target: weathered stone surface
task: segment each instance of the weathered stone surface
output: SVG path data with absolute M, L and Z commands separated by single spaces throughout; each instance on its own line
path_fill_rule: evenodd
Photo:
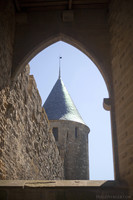
M 38 199 L 59 200 L 91 200 L 102 200 L 106 199 L 111 200 L 111 199 L 118 200 L 122 199 L 123 200 L 128 200 L 126 199 L 132 200 L 132 196 L 128 194 L 127 188 L 125 183 L 116 181 L 82 181 L 84 180 L 76 181 L 78 180 L 72 181 L 65 180 L 61 181 L 60 180 L 54 181 L 40 181 L 30 180 L 31 181 L 22 180 L 20 181 L 0 181 L 0 199 L 5 200 L 27 200 L 31 199 L 34 200 Z
M 123 179 L 128 182 L 129 185 L 132 189 L 133 185 L 133 57 L 132 53 L 133 47 L 133 1 L 127 0 L 117 0 L 111 1 L 110 8 L 109 19 L 111 38 L 112 60 L 112 71 L 113 79 L 114 97 L 115 107 L 116 127 L 118 143 L 119 167 L 119 179 Z
M 1 154 L 0 163 L 0 178 L 3 179 L 63 179 L 63 170 L 61 161 L 58 150 L 56 146 L 54 138 L 52 133 L 50 132 L 48 120 L 44 110 L 41 106 L 41 99 L 37 89 L 35 81 L 33 76 L 29 76 L 29 67 L 26 65 L 26 69 L 19 75 L 17 80 L 13 87 L 14 88 L 7 87 L 0 92 L 0 109 L 1 113 L 0 118 L 0 156 Z
M 11 74 L 12 62 L 13 51 L 14 37 L 15 22 L 15 18 L 14 7 L 11 1 L 6 1 L 6 3 L 2 0 L 0 2 L 0 40 L 0 89 L 4 87 L 6 85 L 10 83 Z M 3 5 L 5 6 L 2 6 Z
M 79 123 L 77 122 L 66 120 L 50 120 L 50 125 L 52 130 L 54 127 L 58 127 L 58 141 L 56 141 L 62 161 L 64 164 L 64 175 L 66 180 L 88 180 L 89 178 L 89 170 L 88 151 L 88 138 L 89 128 L 84 124 Z M 76 134 L 75 132 L 75 127 L 77 130 Z

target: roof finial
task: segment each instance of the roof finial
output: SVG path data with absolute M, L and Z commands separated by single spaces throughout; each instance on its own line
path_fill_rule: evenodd
M 59 57 L 59 80 L 61 77 L 61 61 L 62 57 Z

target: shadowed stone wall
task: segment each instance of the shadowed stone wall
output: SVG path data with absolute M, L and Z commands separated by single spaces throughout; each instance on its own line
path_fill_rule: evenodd
M 119 167 L 120 179 L 124 179 L 129 183 L 130 187 L 133 187 L 133 0 L 115 0 L 111 1 L 110 8 L 110 18 L 109 18 L 111 38 L 112 60 L 112 70 L 113 80 L 114 96 L 115 108 L 116 124 L 118 144 L 119 163 Z
M 46 115 L 44 110 L 41 105 L 41 99 L 36 86 L 33 76 L 29 76 L 29 68 L 27 65 L 25 70 L 19 75 L 13 87 L 7 87 L 0 91 L 0 113 L 1 111 L 0 120 L 0 179 L 50 179 L 63 179 L 63 171 L 61 159 L 53 136 L 49 128 L 49 123 Z
M 0 89 L 2 89 L 5 85 L 10 84 L 11 72 L 12 65 L 13 49 L 14 40 L 15 22 L 15 16 L 14 7 L 11 1 L 7 0 L 8 1 L 0 1 Z

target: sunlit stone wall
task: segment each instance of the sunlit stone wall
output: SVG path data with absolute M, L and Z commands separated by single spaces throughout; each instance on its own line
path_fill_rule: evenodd
M 40 96 L 37 89 L 35 81 L 33 76 L 29 76 L 29 65 L 24 70 L 18 77 L 15 83 L 12 87 L 7 87 L 0 91 L 0 155 L 0 179 L 49 179 L 63 179 L 63 169 L 61 159 L 53 136 L 50 131 L 49 124 L 47 117 L 44 110 L 41 105 L 42 104 Z

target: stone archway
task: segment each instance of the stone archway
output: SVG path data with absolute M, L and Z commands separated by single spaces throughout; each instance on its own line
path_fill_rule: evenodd
M 111 111 L 112 133 L 114 149 L 114 161 L 116 176 L 118 179 L 119 169 L 118 163 L 117 140 L 115 120 L 115 113 L 114 109 L 112 72 L 111 66 L 110 45 L 110 41 L 108 23 L 106 16 L 107 16 L 107 11 L 105 8 L 93 10 L 89 12 L 87 10 L 81 11 L 75 10 L 73 14 L 74 20 L 67 22 L 62 19 L 63 11 L 47 12 L 39 12 L 39 14 L 35 12 L 30 13 L 17 14 L 16 19 L 16 28 L 13 59 L 12 74 L 12 79 L 14 79 L 21 70 L 30 60 L 32 58 L 43 49 L 51 44 L 60 40 L 64 41 L 76 47 L 86 54 L 96 65 L 100 71 L 106 83 L 109 92 L 109 96 L 111 99 Z M 110 104 L 110 101 L 106 100 L 104 104 Z
M 90 44 L 85 44 L 85 41 L 81 43 L 80 39 L 78 40 L 74 37 L 70 36 L 70 34 L 67 35 L 63 33 L 59 33 L 46 38 L 42 40 L 33 47 L 31 44 L 31 47 L 33 48 L 29 49 L 29 50 L 21 60 L 17 66 L 16 70 L 15 67 L 15 56 L 13 63 L 14 63 L 12 73 L 12 78 L 14 79 L 19 73 L 24 66 L 37 54 L 42 50 L 45 48 L 58 41 L 63 41 L 68 43 L 80 50 L 84 53 L 95 63 L 102 75 L 105 81 L 109 93 L 109 97 L 111 97 L 112 101 L 109 99 L 105 99 L 104 104 L 105 109 L 109 109 L 111 112 L 112 132 L 114 152 L 114 164 L 115 178 L 118 179 L 119 169 L 118 171 L 117 145 L 117 141 L 115 129 L 115 122 L 113 102 L 113 96 L 112 83 L 112 79 L 110 67 L 109 57 L 109 51 L 108 53 L 106 52 L 108 55 L 106 58 L 105 56 L 105 63 L 104 61 L 104 57 L 102 61 L 101 58 L 102 57 L 96 55 L 92 49 L 88 47 L 89 45 Z M 94 48 L 98 54 L 98 49 L 95 49 L 96 48 L 94 45 Z M 107 65 L 105 64 L 108 64 L 108 67 L 106 67 Z M 105 51 L 106 47 L 104 50 Z
M 51 44 L 57 41 L 61 40 L 66 42 L 76 47 L 86 54 L 96 65 L 99 69 L 103 76 L 107 85 L 110 94 L 111 96 L 112 84 L 112 79 L 110 51 L 110 43 L 108 23 L 107 19 L 104 17 L 108 14 L 106 8 L 102 8 L 90 11 L 89 13 L 88 10 L 79 10 L 81 11 L 75 10 L 73 13 L 73 19 L 68 22 L 64 20 L 63 16 L 65 12 L 61 11 L 47 12 L 39 12 L 39 14 L 35 12 L 23 13 L 18 13 L 16 16 L 16 27 L 14 47 L 13 60 L 12 73 L 12 77 L 21 70 L 22 67 L 29 62 L 29 60 L 35 56 L 39 52 Z
M 114 150 L 115 169 L 117 180 L 119 177 L 118 155 L 117 146 L 117 137 L 115 125 L 115 115 L 113 93 L 113 87 L 111 63 L 110 48 L 110 39 L 108 23 L 107 18 L 107 10 L 103 6 L 103 8 L 91 10 L 88 13 L 88 10 L 75 10 L 73 14 L 75 19 L 69 22 L 64 21 L 62 17 L 63 13 L 60 9 L 53 12 L 38 12 L 16 13 L 13 19 L 16 21 L 15 28 L 14 40 L 14 44 L 12 48 L 13 54 L 9 53 L 13 56 L 11 73 L 12 71 L 12 81 L 18 75 L 21 70 L 29 61 L 33 57 L 42 49 L 55 42 L 61 40 L 68 42 L 82 51 L 89 57 L 90 57 L 97 66 L 102 74 L 108 88 L 111 99 L 111 110 L 112 130 Z
M 86 107 L 85 113 L 91 119 L 86 119 L 86 124 L 88 121 L 88 125 L 91 129 L 91 134 L 89 138 L 91 148 L 90 149 L 90 165 L 91 179 L 103 179 L 102 175 L 100 177 L 100 170 L 102 174 L 103 169 L 106 169 L 113 165 L 113 162 L 111 163 L 102 158 L 104 158 L 104 153 L 112 149 L 112 140 L 111 145 L 107 147 L 107 151 L 103 151 L 103 156 L 100 157 L 100 152 L 102 145 L 104 149 L 105 143 L 105 138 L 106 136 L 108 141 L 108 139 L 111 135 L 111 130 L 110 126 L 109 129 L 104 131 L 100 131 L 100 127 L 104 127 L 110 120 L 110 113 L 103 110 L 99 96 L 96 99 L 96 103 L 93 108 L 93 102 L 89 99 L 91 99 L 93 95 L 93 90 L 96 95 L 98 93 L 102 94 L 102 92 L 97 92 L 100 91 L 99 85 L 101 88 L 103 84 L 107 90 L 107 86 L 105 83 L 102 75 L 99 71 L 96 66 L 91 66 L 90 59 L 84 54 L 77 49 L 65 42 L 60 41 L 54 43 L 47 48 L 43 50 L 36 56 L 31 60 L 30 64 L 31 72 L 34 76 L 39 90 L 42 98 L 42 102 L 44 103 L 48 94 L 47 89 L 49 92 L 52 88 L 54 83 L 49 88 L 49 84 L 55 80 L 58 72 L 58 59 L 57 59 L 59 55 L 63 56 L 62 76 L 62 80 L 65 80 L 64 78 L 67 77 L 66 79 L 65 85 L 70 86 L 67 83 L 68 79 L 71 86 L 71 73 L 76 72 L 78 79 L 76 83 L 77 78 L 72 81 L 72 84 L 77 85 L 73 91 L 68 87 L 69 94 L 72 95 L 77 91 L 85 102 L 79 101 L 80 97 L 78 96 L 76 97 L 80 103 L 78 108 L 82 115 L 84 120 L 84 116 L 82 112 L 82 108 L 85 103 Z M 108 115 L 104 122 L 102 122 L 102 112 L 104 112 Z M 101 108 L 100 112 L 97 107 L 97 111 L 95 114 L 95 107 L 99 101 Z M 96 77 L 97 72 L 100 78 L 104 81 L 98 84 L 98 80 Z M 95 123 L 99 114 L 100 114 L 99 119 L 99 125 Z M 92 70 L 96 70 L 94 74 L 90 76 Z M 81 84 L 83 89 L 80 92 L 80 86 L 78 82 Z M 100 151 L 94 155 L 95 149 Z M 97 160 L 101 157 L 101 161 L 97 164 Z M 78 52 L 78 56 L 76 58 L 74 53 Z M 93 130 L 93 128 L 99 127 L 99 130 Z M 88 97 L 88 103 L 86 100 L 88 94 L 91 98 Z M 100 134 L 103 132 L 105 133 L 105 137 Z M 94 169 L 95 165 L 97 168 L 99 165 L 99 169 Z M 105 177 L 106 179 L 113 178 L 111 177 Z M 78 71 L 80 71 L 80 75 L 78 77 Z M 98 135 L 94 139 L 93 135 Z M 97 171 L 99 171 L 99 173 L 96 178 Z M 107 95 L 105 93 L 102 98 L 103 98 Z M 103 167 L 100 169 L 101 162 Z M 110 163 L 110 165 L 106 166 L 107 163 Z M 111 173 L 108 171 L 107 176 Z M 85 59 L 87 63 L 83 63 Z M 70 71 L 67 72 L 67 69 L 70 69 Z M 73 96 L 72 99 L 76 102 Z M 96 141 L 99 141 L 98 144 L 96 144 Z M 69 41 L 67 37 L 67 42 L 68 40 L 70 44 L 70 39 Z M 90 82 L 86 80 L 88 80 L 93 80 Z M 85 81 L 86 85 L 82 83 Z M 94 87 L 96 83 L 97 87 Z M 82 91 L 87 91 L 85 92 L 82 93 Z M 94 145 L 96 148 L 93 149 Z M 87 72 L 82 72 L 85 70 Z M 107 153 L 106 155 L 111 155 Z M 84 60 L 81 58 L 84 57 Z M 91 85 L 91 88 L 88 87 Z M 91 105 L 91 108 L 88 107 Z M 92 118 L 91 114 L 93 115 Z M 94 115 L 95 117 L 93 120 Z M 74 45 L 77 46 L 77 44 Z M 94 77 L 94 83 L 93 79 Z M 93 89 L 91 93 L 90 92 Z M 66 65 L 67 62 L 67 67 Z M 80 110 L 81 107 L 81 112 Z M 93 154 L 93 159 L 92 157 Z M 109 156 L 108 159 L 109 161 Z M 99 152 L 99 156 L 98 155 Z
M 91 48 L 92 52 L 93 58 L 97 58 L 100 69 L 102 69 L 104 75 L 107 79 L 111 89 L 110 91 L 111 103 L 112 127 L 115 165 L 115 170 L 117 179 L 125 179 L 131 187 L 133 181 L 132 168 L 133 164 L 132 159 L 132 134 L 132 120 L 133 116 L 131 111 L 133 107 L 132 100 L 132 70 L 133 72 L 132 63 L 132 10 L 133 6 L 132 1 L 115 1 L 111 0 L 107 2 L 106 6 L 91 7 L 84 9 L 74 10 L 74 20 L 67 22 L 62 19 L 63 10 L 57 10 L 41 12 L 33 12 L 21 11 L 17 4 L 15 9 L 14 1 L 0 1 L 1 6 L 0 10 L 1 18 L 0 22 L 1 32 L 1 41 L 0 46 L 2 50 L 0 53 L 1 55 L 1 71 L 0 82 L 1 90 L 5 87 L 10 84 L 10 77 L 12 69 L 12 79 L 20 70 L 27 57 L 31 55 L 32 50 L 36 50 L 36 45 L 47 39 L 57 35 L 60 33 L 74 38 L 82 44 L 89 53 Z M 119 150 L 119 157 L 118 154 L 118 148 Z M 116 141 L 118 136 L 118 142 Z M 96 3 L 92 0 L 94 4 Z
M 36 56 L 39 52 L 58 41 L 63 41 L 75 47 L 81 51 L 90 58 L 97 67 L 101 73 L 103 77 L 107 87 L 108 88 L 109 96 L 111 95 L 111 78 L 109 73 L 108 77 L 105 72 L 104 67 L 102 67 L 102 63 L 99 63 L 99 60 L 95 55 L 91 49 L 89 49 L 89 52 L 86 46 L 73 38 L 73 37 L 68 36 L 64 34 L 60 33 L 60 34 L 51 37 L 46 39 L 46 40 L 41 42 L 41 43 L 36 45 L 36 47 L 35 47 L 28 52 L 28 54 L 23 57 L 16 69 L 15 71 L 13 66 L 12 74 L 12 78 L 16 77 L 23 67 L 25 67 L 26 64 L 29 63 L 32 58 Z

